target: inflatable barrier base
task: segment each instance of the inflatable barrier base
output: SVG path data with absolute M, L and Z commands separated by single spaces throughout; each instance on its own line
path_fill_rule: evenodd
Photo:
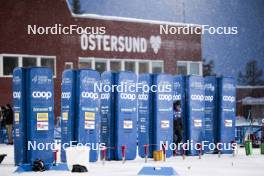
M 46 171 L 52 170 L 55 171 L 69 171 L 68 167 L 66 163 L 61 163 L 59 164 L 55 164 L 57 165 L 50 164 L 45 166 Z M 30 172 L 34 172 L 32 170 L 32 165 L 30 164 L 23 164 L 19 166 L 18 166 L 16 170 L 13 172 L 16 173 Z
M 179 176 L 179 174 L 171 167 L 143 167 L 139 172 L 137 175 L 139 176 L 143 176 L 144 174 L 144 176 L 149 175 L 153 176 L 157 175 L 162 176 Z

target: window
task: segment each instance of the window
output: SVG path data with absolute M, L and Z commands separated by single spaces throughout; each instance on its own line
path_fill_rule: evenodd
M 80 56 L 79 61 L 79 68 L 84 67 L 94 69 L 100 72 L 101 73 L 104 71 L 131 71 L 138 74 L 141 73 L 160 73 L 164 71 L 164 65 L 162 60 L 158 60 L 152 61 L 154 60 L 140 59 L 121 59 L 111 58 L 107 59 L 103 58 L 97 58 L 89 57 L 85 58 Z
M 17 67 L 18 67 L 18 57 L 6 56 L 4 56 L 3 59 L 3 75 L 6 76 L 11 76 L 13 72 L 13 69 Z
M 110 61 L 110 71 L 121 71 L 121 62 L 119 61 Z
M 101 73 L 107 70 L 107 65 L 106 61 L 95 61 L 95 70 L 96 70 Z
M 199 63 L 190 63 L 190 74 L 197 75 L 199 75 Z
M 63 69 L 73 69 L 73 62 L 65 62 L 65 68 Z
M 139 69 L 138 72 L 140 73 L 138 74 L 143 73 L 149 73 L 149 63 L 147 62 L 139 62 L 139 67 L 138 65 Z
M 46 67 L 50 68 L 53 72 L 53 75 L 55 75 L 55 60 L 52 58 L 41 58 L 41 65 L 42 67 Z
M 187 75 L 187 63 L 178 63 L 177 66 L 177 72 L 178 74 Z
M 28 67 L 37 66 L 37 58 L 33 57 L 23 57 L 22 63 L 23 67 Z
M 163 71 L 163 64 L 164 63 L 160 62 L 153 61 L 152 64 L 152 73 L 162 73 Z
M 177 64 L 177 72 L 178 74 L 189 75 L 202 75 L 202 62 L 186 61 L 178 61 Z
M 92 67 L 92 60 L 80 60 L 79 62 L 79 66 L 80 70 L 82 68 L 87 68 L 91 69 Z
M 135 72 L 135 62 L 131 61 L 125 61 L 125 71 L 128 71 Z
M 0 77 L 12 77 L 13 69 L 17 67 L 39 67 L 43 66 L 44 67 L 48 67 L 52 69 L 54 77 L 56 77 L 56 57 L 54 56 L 46 56 L 30 55 L 20 54 L 22 55 L 16 54 L 1 54 L 0 57 Z

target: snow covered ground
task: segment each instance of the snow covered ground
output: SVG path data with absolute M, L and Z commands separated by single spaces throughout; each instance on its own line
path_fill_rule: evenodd
M 40 173 L 30 172 L 19 174 L 14 173 L 15 169 L 14 163 L 13 146 L 0 144 L 0 153 L 7 153 L 7 157 L 0 166 L 0 176 L 13 175 L 35 175 L 62 176 L 75 175 L 108 176 L 135 176 L 143 166 L 171 166 L 177 171 L 179 175 L 184 176 L 264 176 L 264 155 L 260 155 L 260 149 L 254 149 L 254 155 L 250 156 L 245 156 L 244 148 L 240 148 L 236 157 L 232 157 L 231 155 L 223 155 L 219 159 L 217 155 L 206 155 L 202 156 L 202 159 L 198 159 L 198 157 L 188 157 L 184 160 L 180 156 L 167 159 L 167 162 L 155 162 L 150 160 L 146 164 L 142 158 L 138 158 L 133 161 L 127 161 L 123 165 L 121 161 L 108 161 L 103 165 L 101 161 L 95 163 L 91 163 L 88 168 L 89 172 L 80 174 L 74 174 L 68 171 L 47 171 Z

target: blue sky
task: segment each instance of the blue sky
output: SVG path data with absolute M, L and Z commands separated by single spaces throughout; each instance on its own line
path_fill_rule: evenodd
M 188 23 L 205 24 L 212 26 L 237 26 L 239 33 L 236 35 L 213 35 L 205 34 L 202 41 L 203 57 L 207 60 L 214 60 L 215 64 L 215 72 L 218 74 L 237 76 L 239 70 L 244 70 L 246 62 L 252 59 L 258 60 L 259 67 L 264 68 L 264 0 L 198 0 L 131 0 L 80 0 L 82 13 L 87 13 L 137 18 L 143 19 L 158 20 L 177 22 L 184 22 Z

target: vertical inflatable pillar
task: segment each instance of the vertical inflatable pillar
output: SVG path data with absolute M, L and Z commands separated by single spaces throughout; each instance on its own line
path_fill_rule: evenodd
M 212 143 L 216 144 L 217 118 L 217 110 L 216 106 L 217 100 L 217 81 L 216 77 L 212 76 L 209 76 L 204 78 L 205 96 L 205 109 L 204 128 L 204 140 L 207 144 L 204 149 L 206 153 L 214 153 L 214 151 L 210 150 L 207 145 L 210 143 Z
M 234 142 L 235 140 L 235 128 L 236 98 L 236 86 L 235 79 L 230 77 L 220 77 L 222 78 L 218 78 L 218 89 L 219 93 L 218 98 L 219 96 L 218 115 L 218 142 L 223 144 L 219 147 L 223 148 L 219 150 L 223 154 L 232 154 L 233 152 L 231 144 L 233 140 Z
M 36 159 L 40 159 L 46 164 L 52 163 L 54 161 L 54 157 L 51 145 L 47 145 L 53 143 L 54 143 L 54 113 L 53 82 L 52 71 L 48 68 L 40 68 L 35 67 L 27 69 L 27 82 L 26 80 L 27 88 L 27 123 L 28 150 L 27 157 L 29 163 L 33 163 Z M 32 148 L 36 145 L 36 149 Z
M 180 75 L 173 77 L 173 91 L 174 89 L 173 96 L 173 138 L 174 142 L 178 143 L 182 143 L 186 142 L 186 125 L 185 106 L 185 76 L 181 75 Z
M 26 87 L 25 80 L 25 69 L 23 68 L 15 68 L 13 72 L 13 100 L 14 120 L 14 149 L 15 165 L 20 165 L 26 163 L 27 163 L 27 130 L 26 109 L 25 90 L 26 92 L 25 85 Z
M 76 71 L 72 70 L 68 69 L 70 70 L 66 70 L 62 73 L 61 96 L 61 160 L 62 162 L 66 162 L 66 156 L 65 149 L 71 142 L 75 141 L 75 132 L 76 106 L 75 99 L 76 91 L 76 87 L 75 89 L 76 83 Z
M 153 124 L 152 115 L 152 94 L 151 90 L 147 90 L 151 87 L 152 83 L 152 75 L 148 74 L 140 74 L 138 78 L 138 85 L 140 88 L 138 94 L 138 148 L 139 156 L 143 158 L 147 157 L 145 156 L 152 158 L 152 148 L 153 146 L 149 144 L 153 144 L 152 138 L 153 134 L 153 127 L 152 122 Z
M 115 73 L 111 72 L 103 72 L 101 76 L 101 83 L 103 88 L 101 92 L 101 109 L 100 107 L 101 113 L 101 136 L 100 134 L 101 139 L 101 143 L 104 143 L 106 147 L 106 158 L 107 160 L 111 160 L 115 159 L 114 153 L 115 141 L 115 109 L 114 111 L 115 104 L 115 100 L 114 93 L 112 89 L 112 87 L 115 83 L 114 84 Z
M 199 152 L 198 145 L 201 145 L 203 140 L 203 131 L 204 111 L 204 81 L 203 77 L 197 76 L 188 76 L 186 79 L 186 108 L 187 128 L 187 140 L 189 141 L 190 145 L 188 152 L 188 155 L 199 155 Z M 194 143 L 193 147 L 191 147 L 191 143 Z
M 171 75 L 163 74 L 156 74 L 154 75 L 153 76 L 153 85 L 155 85 L 157 89 L 156 88 L 156 92 L 153 93 L 153 127 L 154 131 L 153 134 L 154 150 L 162 150 L 162 146 L 166 145 L 166 157 L 168 157 L 172 156 L 172 151 L 169 146 L 170 146 L 173 141 L 173 107 L 172 109 L 173 103 L 173 78 Z
M 137 150 L 137 96 L 136 89 L 137 77 L 135 73 L 129 72 L 119 72 L 116 77 L 116 85 L 118 86 L 115 93 L 116 103 L 115 109 L 116 113 L 116 142 L 115 140 L 116 146 L 116 160 L 122 160 L 125 155 L 125 160 L 132 160 L 136 158 Z M 126 86 L 131 88 L 125 89 Z M 123 90 L 121 89 L 123 86 Z
M 100 104 L 100 97 L 99 90 L 95 87 L 100 85 L 100 75 L 97 71 L 93 70 L 86 69 L 82 69 L 77 72 L 77 104 L 78 108 L 77 127 L 77 139 L 78 143 L 86 144 L 90 144 L 90 162 L 94 162 L 98 160 L 99 140 L 99 135 L 100 127 L 99 122 L 100 114 L 99 110 Z

